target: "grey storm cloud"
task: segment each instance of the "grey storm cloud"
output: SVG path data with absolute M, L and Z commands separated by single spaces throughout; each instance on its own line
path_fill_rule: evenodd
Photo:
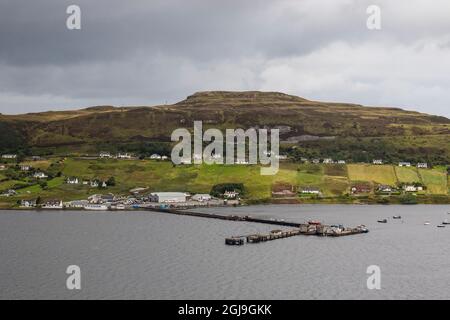
M 375 1 L 339 0 L 285 0 L 275 1 L 253 0 L 246 1 L 192 0 L 165 1 L 73 0 L 2 0 L 0 4 L 0 113 L 15 113 L 74 108 L 103 104 L 124 105 L 148 105 L 175 102 L 198 90 L 258 90 L 279 91 L 314 99 L 380 105 L 397 106 L 424 112 L 450 116 L 448 84 L 450 80 L 450 19 L 450 2 L 443 0 L 434 1 L 432 6 L 427 0 L 376 1 L 382 11 L 382 29 L 374 32 L 366 28 L 366 8 Z M 66 8 L 73 3 L 81 7 L 82 30 L 67 30 L 66 25 Z

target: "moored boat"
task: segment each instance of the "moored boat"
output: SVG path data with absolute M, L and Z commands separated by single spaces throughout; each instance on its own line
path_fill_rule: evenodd
M 381 219 L 383 220 L 379 220 L 376 222 L 383 223 L 387 223 L 387 219 Z
M 230 237 L 225 239 L 225 244 L 228 245 L 235 245 L 239 246 L 244 245 L 244 239 L 241 237 Z
M 395 215 L 397 216 L 393 216 L 393 219 L 401 219 L 401 216 L 399 215 Z

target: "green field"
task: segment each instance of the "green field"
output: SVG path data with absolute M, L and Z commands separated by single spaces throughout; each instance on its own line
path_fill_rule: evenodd
M 382 184 L 393 185 L 397 184 L 397 179 L 395 174 L 394 167 L 390 165 L 380 165 L 358 164 L 347 164 L 349 179 L 353 181 L 369 181 Z
M 421 178 L 420 178 L 418 173 L 418 169 L 417 169 L 413 167 L 395 167 L 395 171 L 397 178 L 399 182 L 409 183 L 416 182 L 421 182 Z
M 423 169 L 418 169 L 423 182 L 427 187 L 427 192 L 431 194 L 448 194 L 448 178 L 446 173 L 438 170 L 432 170 L 434 171 Z

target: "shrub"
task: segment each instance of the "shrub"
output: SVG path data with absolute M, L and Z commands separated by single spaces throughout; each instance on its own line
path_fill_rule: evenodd
M 411 194 L 407 194 L 400 197 L 400 203 L 403 204 L 417 204 L 417 197 L 415 195 Z
M 241 196 L 245 191 L 244 186 L 242 183 L 224 183 L 222 184 L 218 184 L 213 186 L 211 190 L 210 194 L 215 197 L 218 197 L 222 195 L 227 191 L 234 191 L 239 192 Z

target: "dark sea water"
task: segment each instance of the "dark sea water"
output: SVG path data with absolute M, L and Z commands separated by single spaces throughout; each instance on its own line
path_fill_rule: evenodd
M 271 205 L 247 207 L 210 209 L 211 212 L 258 215 L 301 222 L 311 219 L 319 219 L 328 224 L 342 223 L 348 226 L 364 224 L 371 229 L 368 234 L 337 238 L 327 238 L 299 236 L 263 243 L 232 247 L 224 245 L 224 237 L 273 230 L 276 226 L 143 212 L 34 212 L 0 211 L 0 299 L 327 299 L 450 299 L 450 227 L 436 228 L 442 221 L 449 218 L 450 206 L 360 206 L 338 205 Z M 66 267 L 77 264 L 81 269 L 81 291 L 71 291 L 66 288 Z M 381 290 L 368 290 L 366 283 L 368 276 L 366 270 L 369 265 L 378 265 L 381 270 Z M 388 218 L 388 224 L 376 223 L 380 218 Z M 403 220 L 393 220 L 392 215 L 401 215 Z M 430 221 L 431 225 L 425 226 L 424 221 Z

